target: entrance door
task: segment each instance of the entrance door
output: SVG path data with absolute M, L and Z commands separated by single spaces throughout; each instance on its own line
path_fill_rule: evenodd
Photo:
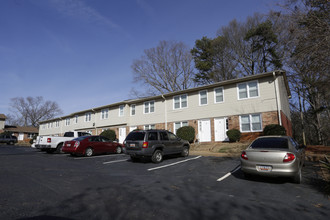
M 226 122 L 226 118 L 217 118 L 215 119 L 214 120 L 214 127 L 215 137 L 215 141 L 224 141 L 228 138 L 226 134 L 227 130 Z
M 198 125 L 199 137 L 199 141 L 202 142 L 210 142 L 211 140 L 211 131 L 210 120 L 206 119 L 208 120 L 199 120 Z
M 24 141 L 24 133 L 19 133 L 18 140 L 22 141 L 23 139 Z
M 119 143 L 123 143 L 126 137 L 126 128 L 125 127 L 121 127 L 120 129 L 119 127 Z

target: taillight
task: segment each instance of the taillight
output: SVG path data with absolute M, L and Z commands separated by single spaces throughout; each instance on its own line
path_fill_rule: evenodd
M 287 153 L 284 158 L 283 161 L 284 162 L 289 162 L 294 160 L 295 159 L 295 155 L 291 153 Z
M 241 158 L 247 160 L 248 160 L 248 159 L 247 155 L 245 151 L 243 151 L 241 155 Z
M 142 148 L 148 148 L 148 142 L 143 142 Z
M 79 140 L 78 142 L 77 140 L 74 145 L 75 148 L 77 148 L 80 144 Z
M 51 143 L 51 138 L 47 138 L 47 143 Z

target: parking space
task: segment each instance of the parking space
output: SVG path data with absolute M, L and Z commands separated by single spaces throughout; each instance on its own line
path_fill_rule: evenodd
M 172 156 L 164 158 L 163 162 L 155 164 L 147 160 L 133 162 L 126 154 L 112 154 L 87 157 L 73 157 L 67 154 L 48 154 L 34 149 L 14 146 L 8 147 L 0 146 L 0 195 L 0 219 L 18 219 L 30 217 L 49 217 L 79 219 L 212 219 L 223 218 L 227 219 L 264 218 L 295 218 L 298 214 L 300 219 L 328 219 L 330 207 L 329 201 L 317 186 L 321 183 L 314 164 L 307 164 L 303 173 L 305 177 L 302 184 L 298 185 L 284 179 L 245 179 L 239 167 L 240 163 L 238 158 L 232 158 L 197 156 L 181 157 Z

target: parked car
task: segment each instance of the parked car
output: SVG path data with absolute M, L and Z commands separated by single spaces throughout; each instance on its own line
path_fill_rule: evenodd
M 89 136 L 90 134 L 86 132 L 70 131 L 69 132 L 65 132 L 63 137 L 61 136 L 38 136 L 36 140 L 32 146 L 31 144 L 31 147 L 39 149 L 48 153 L 53 153 L 55 152 L 60 153 L 62 152 L 62 148 L 65 141 L 68 141 L 78 137 L 85 136 Z
M 152 162 L 156 163 L 160 163 L 163 159 L 163 155 L 177 154 L 181 154 L 181 156 L 188 157 L 189 153 L 190 146 L 188 141 L 183 140 L 172 133 L 168 131 L 164 130 L 137 130 L 129 133 L 124 142 L 125 148 L 125 153 L 131 156 L 132 161 L 134 161 L 138 158 L 146 157 L 151 158 Z
M 0 136 L 0 143 L 5 143 L 9 145 L 12 145 L 18 142 L 17 137 L 12 135 L 2 135 L 4 136 Z
M 258 175 L 276 177 L 291 177 L 295 183 L 300 183 L 302 179 L 302 168 L 304 163 L 305 153 L 305 145 L 298 145 L 296 141 L 290 137 L 286 136 L 265 136 L 258 138 L 249 145 L 247 149 L 243 151 L 240 158 L 241 164 L 241 169 L 246 176 L 253 175 Z
M 81 136 L 70 141 L 66 141 L 63 146 L 62 151 L 66 153 L 70 153 L 72 155 L 83 155 L 89 157 L 95 154 L 112 153 L 118 153 L 118 154 L 122 153 L 122 151 L 123 145 L 119 143 L 115 142 L 112 141 L 105 137 L 101 136 Z

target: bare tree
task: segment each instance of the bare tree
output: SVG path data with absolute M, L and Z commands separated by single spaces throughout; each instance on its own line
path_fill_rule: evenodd
M 132 67 L 135 81 L 141 82 L 147 86 L 146 90 L 150 90 L 153 95 L 182 90 L 189 88 L 194 85 L 193 77 L 194 75 L 192 63 L 193 59 L 187 46 L 180 42 L 166 41 L 161 41 L 156 48 L 146 49 L 140 59 L 134 60 Z
M 9 115 L 9 117 L 15 125 L 26 126 L 32 126 L 37 127 L 39 121 L 46 120 L 53 118 L 58 115 L 62 114 L 62 110 L 61 110 L 56 102 L 50 101 L 44 101 L 43 97 L 38 96 L 36 97 L 26 97 L 28 98 L 18 97 L 12 98 L 10 103 L 11 111 L 15 115 Z

